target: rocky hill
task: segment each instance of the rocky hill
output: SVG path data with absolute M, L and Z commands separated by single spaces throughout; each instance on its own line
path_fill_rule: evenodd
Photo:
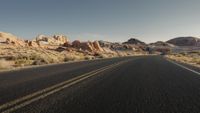
M 24 40 L 20 39 L 17 37 L 9 33 L 0 32 L 0 43 L 10 44 L 15 46 L 20 47 L 18 46 L 25 47 L 26 45 L 26 44 Z
M 165 54 L 170 52 L 171 51 L 172 51 L 175 46 L 173 44 L 165 43 L 167 42 L 158 41 L 154 43 L 150 43 L 148 46 L 150 54 L 151 53 L 157 53 L 158 54 L 165 53 Z
M 147 44 L 139 40 L 134 38 L 130 38 L 129 40 L 123 43 L 124 44 L 128 44 L 141 45 L 145 45 Z
M 151 46 L 158 47 L 175 47 L 175 45 L 165 42 L 161 41 L 156 41 L 158 42 L 148 44 Z
M 167 41 L 167 43 L 168 43 L 178 46 L 198 46 L 196 47 L 200 46 L 200 38 L 192 37 L 177 37 L 179 38 L 175 38 Z

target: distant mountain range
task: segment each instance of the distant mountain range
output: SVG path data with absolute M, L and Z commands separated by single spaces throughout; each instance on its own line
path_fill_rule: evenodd
M 125 44 L 129 44 L 140 45 L 144 45 L 159 46 L 164 46 L 168 47 L 166 46 L 170 47 L 181 46 L 179 47 L 184 46 L 193 46 L 200 47 L 200 38 L 194 37 L 176 37 L 178 38 L 174 38 L 169 40 L 165 42 L 162 41 L 158 41 L 154 43 L 146 44 L 146 43 L 135 38 L 131 38 L 127 41 L 122 43 Z

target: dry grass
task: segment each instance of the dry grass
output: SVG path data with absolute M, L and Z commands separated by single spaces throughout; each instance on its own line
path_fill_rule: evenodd
M 12 67 L 10 62 L 9 62 L 4 59 L 0 59 L 0 70 L 8 69 Z
M 29 47 L 25 48 L 20 47 L 8 46 L 9 45 L 2 46 L 1 44 L 0 49 L 0 58 L 2 58 L 6 60 L 1 60 L 0 68 L 1 68 L 20 67 L 32 65 L 41 65 L 54 63 L 58 63 L 72 61 L 85 60 L 89 60 L 94 59 L 94 56 L 90 55 L 86 54 L 88 53 L 77 52 L 76 50 L 72 51 L 65 51 L 59 52 L 55 50 L 51 50 L 39 48 L 33 48 Z M 13 62 L 13 64 L 5 65 L 3 65 L 10 62 Z
M 195 51 L 191 52 L 184 52 L 177 54 L 172 54 L 166 56 L 171 59 L 179 62 L 186 63 L 199 67 L 200 67 L 200 51 Z
M 65 49 L 65 47 L 63 51 L 55 51 L 58 49 L 54 48 L 45 49 L 41 48 L 25 47 L 18 47 L 10 45 L 5 45 L 0 45 L 0 58 L 6 59 L 0 61 L 0 69 L 8 69 L 12 67 L 19 67 L 35 65 L 41 65 L 54 63 L 58 63 L 72 61 L 85 60 L 89 60 L 99 58 L 104 58 L 119 57 L 133 55 L 137 55 L 137 53 L 133 51 L 114 51 L 108 48 L 103 48 L 104 50 L 104 52 L 91 53 L 89 52 L 83 51 L 73 48 L 69 48 Z

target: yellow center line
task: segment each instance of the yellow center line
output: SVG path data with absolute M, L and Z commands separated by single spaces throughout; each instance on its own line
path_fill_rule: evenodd
M 77 83 L 84 80 L 97 74 L 104 71 L 119 65 L 128 61 L 128 60 L 126 61 L 122 61 L 118 63 L 112 64 L 104 67 L 87 73 L 82 75 L 60 83 L 44 89 L 28 95 L 23 97 L 10 102 L 4 104 L 0 106 L 0 110 L 7 109 L 9 110 L 7 110 L 2 113 L 8 113 L 15 110 L 25 106 L 31 103 L 46 97 L 47 96 L 48 96 L 61 90 Z M 22 103 L 18 105 L 15 105 L 19 103 Z M 10 109 L 7 108 L 11 107 Z

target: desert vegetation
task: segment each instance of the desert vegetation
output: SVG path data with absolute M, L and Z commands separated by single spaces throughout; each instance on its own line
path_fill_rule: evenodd
M 86 55 L 80 52 L 72 51 L 67 51 L 59 52 L 55 50 L 51 50 L 39 48 L 27 47 L 26 48 L 22 47 L 18 47 L 5 45 L 1 45 L 0 48 L 0 58 L 1 56 L 0 65 L 0 69 L 6 69 L 11 68 L 28 66 L 33 65 L 40 65 L 56 63 L 66 62 L 70 61 L 83 60 L 88 60 L 93 59 L 93 56 L 89 55 Z
M 171 54 L 166 56 L 167 58 L 180 62 L 190 64 L 195 66 L 200 67 L 200 51 L 192 51 L 188 52 L 184 52 Z

